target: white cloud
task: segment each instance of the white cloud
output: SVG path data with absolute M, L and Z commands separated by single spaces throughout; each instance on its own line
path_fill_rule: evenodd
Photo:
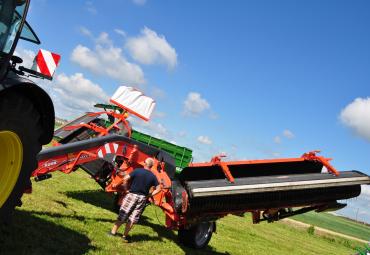
M 175 49 L 168 43 L 166 39 L 163 35 L 159 35 L 154 31 L 146 27 L 141 31 L 141 35 L 134 37 L 128 38 L 128 39 L 125 45 L 132 57 L 134 59 L 140 63 L 149 65 L 152 64 L 165 64 L 170 68 L 174 68 L 177 64 L 177 54 Z
M 292 139 L 296 137 L 295 136 L 293 132 L 287 129 L 285 129 L 281 134 L 277 135 L 273 138 L 273 142 L 276 144 L 280 144 L 286 139 L 284 138 L 288 139 Z M 276 157 L 276 153 L 272 153 L 273 156 Z
M 99 103 L 103 103 L 107 101 L 108 97 L 101 87 L 97 84 L 87 79 L 80 73 L 76 73 L 70 76 L 62 73 L 62 74 L 56 76 L 52 86 L 48 86 L 47 90 L 52 98 L 55 106 L 57 116 L 70 119 L 79 115 L 85 112 L 94 110 L 94 104 Z
M 108 33 L 104 32 L 100 33 L 100 34 L 96 40 L 96 43 L 102 45 L 112 46 L 113 44 L 113 43 L 109 37 Z
M 200 143 L 209 145 L 212 144 L 212 140 L 207 136 L 199 136 L 197 139 L 198 142 Z
M 369 201 L 370 199 L 370 186 L 366 185 L 362 185 L 361 188 L 361 195 L 363 195 L 367 197 Z
M 108 99 L 108 97 L 103 90 L 99 85 L 85 78 L 82 73 L 76 73 L 70 76 L 65 75 L 67 74 L 62 73 L 56 77 L 55 82 L 55 88 L 60 89 L 69 94 L 78 98 L 81 100 L 86 100 L 83 98 L 87 98 L 90 102 L 92 97 L 101 101 L 104 101 Z
M 185 137 L 187 134 L 187 132 L 183 131 L 181 131 L 176 134 L 180 137 Z
M 162 99 L 166 97 L 166 95 L 165 91 L 155 86 L 151 86 L 150 90 L 148 91 L 148 95 L 152 97 L 157 100 L 160 99 Z
M 166 117 L 166 113 L 158 111 L 154 111 L 152 117 L 153 118 L 165 118 Z
M 224 158 L 223 157 L 223 161 L 237 160 L 234 156 L 233 154 L 234 152 L 229 150 L 225 150 L 225 148 L 221 148 L 216 145 L 212 144 L 207 144 L 207 146 L 202 145 L 205 143 L 201 143 L 197 139 L 196 142 L 189 144 L 186 145 L 187 147 L 192 149 L 193 151 L 193 155 L 192 153 L 193 158 L 193 162 L 210 162 L 210 161 L 214 156 L 222 154 L 228 157 Z M 237 159 L 240 160 L 240 158 Z
M 88 37 L 92 37 L 92 34 L 90 30 L 85 27 L 81 26 L 80 28 L 79 26 L 79 30 L 81 34 Z
M 71 61 L 72 61 L 78 64 L 82 67 L 87 69 L 96 74 L 104 75 L 115 79 L 121 82 L 136 85 L 145 84 L 144 74 L 140 66 L 133 63 L 128 62 L 122 53 L 122 49 L 115 47 L 111 46 L 96 44 L 95 50 L 91 50 L 91 49 L 82 45 L 77 45 L 73 51 L 71 55 Z M 104 36 L 99 40 L 107 42 L 107 38 Z
M 283 131 L 283 136 L 289 139 L 293 139 L 295 136 L 293 132 L 287 129 Z
M 206 99 L 202 98 L 200 94 L 195 92 L 190 92 L 184 102 L 184 114 L 188 116 L 197 116 L 199 115 L 206 110 L 210 109 L 210 105 L 207 101 Z
M 133 3 L 137 5 L 140 5 L 141 6 L 146 4 L 146 0 L 132 0 Z
M 169 140 L 171 138 L 169 132 L 166 127 L 162 124 L 154 121 L 152 120 L 147 122 L 142 120 L 135 117 L 130 117 L 129 121 L 133 124 L 134 129 L 158 138 L 163 139 Z
M 76 46 L 72 52 L 70 59 L 82 67 L 87 69 L 95 74 L 104 75 L 117 80 L 121 82 L 136 86 L 141 85 L 145 83 L 144 73 L 141 67 L 137 64 L 128 61 L 124 54 L 124 50 L 119 47 L 115 47 L 107 32 L 102 32 L 98 37 L 94 37 L 91 31 L 85 27 L 79 27 L 80 33 L 90 38 L 96 45 L 92 48 L 80 44 Z M 134 59 L 140 63 L 149 64 L 164 64 L 171 68 L 175 67 L 177 63 L 177 55 L 175 49 L 171 47 L 163 35 L 157 35 L 157 33 L 145 27 L 139 36 L 128 38 L 125 31 L 117 28 L 113 30 L 118 34 L 126 38 L 126 42 L 125 46 L 128 52 Z M 158 89 L 154 93 L 164 95 L 165 94 Z
M 366 98 L 357 98 L 342 110 L 339 117 L 343 124 L 352 129 L 354 133 L 363 138 L 370 141 L 370 97 Z
M 273 140 L 274 140 L 274 143 L 279 144 L 281 143 L 281 137 L 279 136 L 275 136 Z
M 27 68 L 31 68 L 33 64 L 33 61 L 36 55 L 36 53 L 31 50 L 29 50 L 21 48 L 18 47 L 15 52 L 14 55 L 18 56 L 22 58 L 23 62 L 21 65 Z
M 57 74 L 58 70 L 57 68 L 53 81 L 43 80 L 31 77 L 29 78 L 41 87 L 49 94 L 53 101 L 56 113 L 56 116 L 67 119 L 72 119 L 85 112 L 93 110 L 93 106 L 95 103 L 106 102 L 108 97 L 101 87 L 97 84 L 84 77 L 84 75 L 80 73 L 76 73 L 70 76 L 63 73 L 61 74 Z M 23 59 L 22 66 L 31 67 L 36 53 L 31 50 L 20 48 L 18 48 L 16 54 Z
M 113 30 L 117 33 L 117 34 L 122 36 L 125 37 L 127 36 L 126 32 L 124 30 L 116 28 L 116 29 Z
M 360 196 L 357 197 L 352 199 L 340 201 L 346 203 L 347 205 L 346 207 L 338 211 L 338 214 L 354 219 L 356 219 L 359 221 L 370 223 L 370 212 L 369 208 L 370 200 L 370 186 L 368 185 L 361 185 L 361 192 Z
M 87 11 L 91 14 L 95 15 L 97 14 L 97 10 L 92 1 L 86 1 L 85 3 L 85 7 Z
M 61 118 L 70 120 L 73 119 L 87 111 L 96 111 L 93 104 L 107 102 L 108 97 L 101 87 L 97 84 L 84 77 L 82 73 L 76 73 L 70 76 L 63 73 L 55 76 L 52 82 L 45 80 L 41 80 L 34 78 L 32 79 L 49 94 L 53 102 L 56 116 Z
M 72 61 L 77 63 L 81 66 L 95 72 L 101 72 L 99 69 L 100 64 L 99 62 L 99 58 L 95 52 L 86 47 L 81 45 L 77 45 L 76 49 L 75 47 L 72 53 L 71 58 Z

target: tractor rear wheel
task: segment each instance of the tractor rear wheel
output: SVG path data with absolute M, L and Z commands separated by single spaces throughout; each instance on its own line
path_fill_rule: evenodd
M 0 221 L 6 221 L 15 207 L 21 204 L 21 197 L 25 188 L 30 182 L 30 173 L 37 168 L 36 154 L 42 149 L 39 140 L 42 130 L 40 123 L 40 114 L 34 107 L 31 101 L 23 95 L 15 92 L 4 92 L 0 94 Z
M 180 229 L 178 232 L 179 241 L 185 245 L 192 248 L 201 249 L 205 247 L 209 242 L 215 229 L 215 222 L 202 222 L 196 225 L 195 225 L 189 229 Z

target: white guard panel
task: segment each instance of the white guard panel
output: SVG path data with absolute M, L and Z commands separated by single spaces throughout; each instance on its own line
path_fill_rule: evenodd
M 120 86 L 116 91 L 112 97 L 111 96 L 110 102 L 145 120 L 148 121 L 154 109 L 156 103 L 155 103 L 154 99 L 144 95 L 141 91 L 139 91 L 132 87 Z

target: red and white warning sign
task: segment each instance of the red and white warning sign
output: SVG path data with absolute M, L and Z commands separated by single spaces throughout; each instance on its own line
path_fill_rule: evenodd
M 114 143 L 107 143 L 98 150 L 98 157 L 100 158 L 104 158 L 106 154 L 115 153 L 117 153 L 119 146 L 118 144 Z
M 44 75 L 48 77 L 52 77 L 55 71 L 55 70 L 59 63 L 61 57 L 59 54 L 53 53 L 52 52 L 41 49 L 40 49 L 34 60 L 33 67 L 32 65 L 32 70 L 33 70 Z

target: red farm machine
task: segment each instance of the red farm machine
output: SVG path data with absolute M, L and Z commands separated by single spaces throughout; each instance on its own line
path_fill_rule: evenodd
M 49 179 L 53 171 L 61 171 L 68 174 L 80 168 L 86 171 L 107 192 L 117 194 L 115 205 L 119 205 L 120 201 L 129 188 L 129 184 L 113 185 L 122 182 L 122 173 L 128 173 L 141 166 L 146 157 L 154 157 L 155 164 L 152 170 L 161 185 L 161 192 L 151 199 L 151 203 L 161 208 L 165 215 L 167 228 L 178 230 L 180 241 L 189 246 L 201 248 L 207 245 L 216 227 L 216 221 L 229 214 L 239 215 L 250 211 L 255 223 L 266 220 L 270 222 L 301 213 L 313 210 L 319 212 L 344 207 L 337 201 L 358 196 L 361 191 L 361 185 L 370 183 L 369 176 L 357 171 L 344 171 L 339 173 L 329 163 L 329 159 L 319 156 L 314 152 L 307 153 L 297 158 L 224 162 L 221 156 L 215 156 L 209 163 L 191 163 L 192 154 L 191 150 L 139 132 L 131 127 L 126 117 L 134 115 L 148 121 L 155 104 L 153 100 L 134 89 L 122 86 L 110 100 L 109 104 L 98 104 L 100 112 L 88 113 L 54 132 L 55 146 L 41 151 L 41 145 L 49 143 L 53 136 L 54 122 L 54 108 L 49 96 L 27 76 L 50 79 L 59 59 L 56 54 L 40 51 L 36 58 L 34 68 L 29 69 L 19 66 L 23 60 L 13 54 L 20 38 L 37 44 L 41 43 L 25 19 L 29 5 L 29 0 L 5 0 L 0 2 L 0 220 L 6 219 L 9 212 L 17 205 L 21 204 L 20 198 L 24 192 L 31 191 L 30 175 L 38 181 Z M 53 59 L 51 66 L 44 61 Z M 39 61 L 44 63 L 38 66 Z
M 161 185 L 161 192 L 151 199 L 151 203 L 161 208 L 165 214 L 167 227 L 178 231 L 180 241 L 186 245 L 197 248 L 206 247 L 216 227 L 216 221 L 229 214 L 241 215 L 246 212 L 250 212 L 254 223 L 265 221 L 272 222 L 291 216 L 311 211 L 319 212 L 340 209 L 346 205 L 337 201 L 356 197 L 361 193 L 361 184 L 370 184 L 370 177 L 358 171 L 347 171 L 339 172 L 329 163 L 330 159 L 317 155 L 316 151 L 303 154 L 302 157 L 265 160 L 253 160 L 226 162 L 221 160 L 222 156 L 215 156 L 209 163 L 191 163 L 192 154 L 191 150 L 142 133 L 132 129 L 127 119 L 130 114 L 148 120 L 155 104 L 153 100 L 133 88 L 121 86 L 111 99 L 109 104 L 97 104 L 103 111 L 87 113 L 55 131 L 55 147 L 43 150 L 38 156 L 39 166 L 32 174 L 37 181 L 48 179 L 53 171 L 61 171 L 68 174 L 82 167 L 106 192 L 116 194 L 115 207 L 119 206 L 120 201 L 129 188 L 129 184 L 117 185 L 122 182 L 123 173 L 129 173 L 138 167 L 142 167 L 144 160 L 148 157 L 155 158 L 155 164 L 152 170 Z
M 6 219 L 15 206 L 20 204 L 24 188 L 30 181 L 30 175 L 37 165 L 36 155 L 41 150 L 41 146 L 50 142 L 53 136 L 54 124 L 54 108 L 51 100 L 47 93 L 27 77 L 50 79 L 60 57 L 49 52 L 42 51 L 36 56 L 32 70 L 19 65 L 24 61 L 19 57 L 15 56 L 15 51 L 19 38 L 33 43 L 40 44 L 40 40 L 26 21 L 26 17 L 30 2 L 29 0 L 1 0 L 0 5 L 0 221 Z M 49 56 L 49 60 L 42 58 L 45 54 Z

